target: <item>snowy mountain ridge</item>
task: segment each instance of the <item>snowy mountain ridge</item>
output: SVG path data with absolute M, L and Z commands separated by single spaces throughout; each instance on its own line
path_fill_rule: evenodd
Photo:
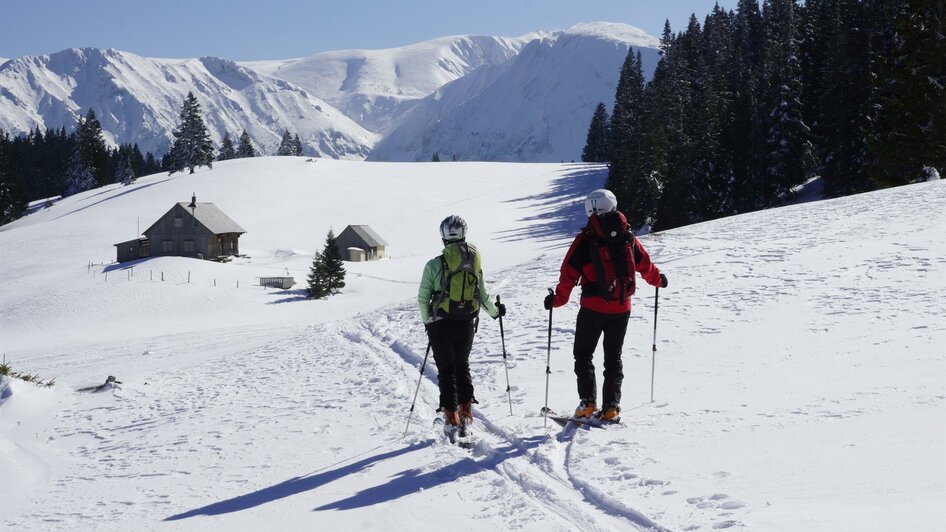
M 188 92 L 193 91 L 201 103 L 205 122 L 216 145 L 228 130 L 235 139 L 245 129 L 257 147 L 265 153 L 273 152 L 286 128 L 298 133 L 307 153 L 336 158 L 363 158 L 375 141 L 375 136 L 320 99 L 285 81 L 265 76 L 228 60 L 210 57 L 183 60 L 151 59 L 112 49 L 68 49 L 49 55 L 16 58 L 0 66 L 0 128 L 14 132 L 24 131 L 40 126 L 70 129 L 89 108 L 94 109 L 109 143 L 136 142 L 142 150 L 162 153 L 167 150 L 172 139 L 171 131 L 177 126 L 182 102 Z
M 364 159 L 383 136 L 392 137 L 374 158 L 380 160 L 429 160 L 432 148 L 470 159 L 522 161 L 553 161 L 577 159 L 589 119 L 598 100 L 611 103 L 623 55 L 632 46 L 643 50 L 648 71 L 655 65 L 657 40 L 631 25 L 601 22 L 580 24 L 561 32 L 534 32 L 517 38 L 464 36 L 446 37 L 386 50 L 350 50 L 321 53 L 298 59 L 238 63 L 221 58 L 181 59 L 154 59 L 112 49 L 72 49 L 48 55 L 15 58 L 0 66 L 0 129 L 15 133 L 43 127 L 71 129 L 78 117 L 93 107 L 109 143 L 136 142 L 142 150 L 160 153 L 167 149 L 183 97 L 192 90 L 201 102 L 213 141 L 218 144 L 225 130 L 236 136 L 245 128 L 260 151 L 273 154 L 284 129 L 299 133 L 306 153 L 334 158 Z M 434 146 L 429 139 L 442 136 L 442 146 Z M 447 87 L 483 72 L 456 88 Z M 442 96 L 449 89 L 455 96 Z

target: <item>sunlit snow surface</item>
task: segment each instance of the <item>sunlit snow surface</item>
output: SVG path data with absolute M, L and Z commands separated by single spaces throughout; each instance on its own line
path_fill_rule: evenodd
M 57 380 L 50 390 L 12 381 L 12 394 L 0 407 L 0 528 L 15 530 L 442 530 L 446 522 L 458 530 L 938 530 L 946 527 L 946 356 L 946 189 L 941 181 L 734 217 L 643 237 L 644 244 L 671 284 L 660 291 L 654 398 L 650 403 L 655 289 L 641 282 L 625 344 L 624 426 L 601 430 L 543 428 L 549 314 L 540 304 L 582 219 L 581 199 L 606 177 L 602 167 L 563 164 L 305 162 L 301 157 L 224 162 L 194 175 L 159 175 L 74 196 L 0 229 L 0 349 L 14 369 Z M 402 437 L 427 342 L 413 300 L 424 261 L 440 252 L 437 223 L 452 212 L 468 219 L 470 240 L 482 250 L 489 290 L 509 307 L 504 323 L 513 412 L 509 408 L 498 323 L 483 317 L 472 355 L 479 443 L 472 452 L 443 444 L 432 424 L 437 404 L 435 369 L 428 363 L 408 436 Z M 215 204 L 248 231 L 239 244 L 248 258 L 224 264 L 170 257 L 114 266 L 114 244 L 130 239 L 190 194 Z M 301 289 L 313 256 L 331 226 L 337 234 L 348 224 L 370 224 L 388 244 L 389 259 L 348 266 L 345 291 L 325 301 L 307 301 Z M 549 405 L 566 412 L 577 404 L 571 353 L 577 301 L 553 313 Z M 287 273 L 301 283 L 289 291 L 256 287 L 257 277 Z M 101 383 L 114 374 L 123 384 L 94 395 L 75 390 Z

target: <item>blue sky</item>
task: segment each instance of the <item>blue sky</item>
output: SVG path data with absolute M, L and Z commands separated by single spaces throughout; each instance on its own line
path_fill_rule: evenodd
M 74 47 L 111 47 L 149 57 L 186 58 L 210 55 L 236 60 L 285 59 L 323 51 L 356 48 L 376 49 L 401 46 L 441 36 L 461 34 L 518 36 L 534 30 L 560 30 L 580 22 L 604 21 L 629 23 L 659 37 L 665 19 L 669 19 L 675 32 L 684 28 L 691 13 L 695 13 L 701 22 L 717 0 L 337 0 L 331 2 L 292 0 L 168 0 L 141 2 L 134 0 L 0 0 L 0 57 L 44 54 Z M 737 0 L 718 0 L 727 9 L 735 8 Z

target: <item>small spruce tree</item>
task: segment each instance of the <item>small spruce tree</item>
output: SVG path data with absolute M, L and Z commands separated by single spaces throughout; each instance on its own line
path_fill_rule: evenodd
M 332 229 L 327 235 L 323 251 L 315 255 L 309 275 L 307 279 L 308 283 L 307 292 L 309 298 L 321 299 L 339 292 L 345 285 L 344 278 L 346 274 L 340 252 L 337 245 L 337 240 Z
M 256 151 L 252 143 L 251 139 L 245 129 L 239 139 L 239 145 L 236 153 L 237 158 L 247 158 L 256 157 Z
M 234 146 L 229 132 L 225 132 L 217 157 L 217 161 L 222 161 L 234 159 L 237 157 L 236 150 Z

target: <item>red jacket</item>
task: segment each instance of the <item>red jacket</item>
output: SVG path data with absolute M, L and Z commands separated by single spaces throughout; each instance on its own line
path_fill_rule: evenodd
M 589 223 L 575 239 L 570 247 L 561 267 L 560 279 L 555 291 L 553 306 L 560 307 L 568 302 L 572 289 L 579 283 L 582 287 L 581 306 L 590 310 L 607 314 L 617 314 L 630 312 L 631 306 L 631 293 L 627 293 L 624 299 L 607 299 L 597 293 L 596 284 L 598 277 L 591 255 L 592 246 L 589 240 L 597 235 L 603 238 L 603 231 L 596 216 L 589 217 Z M 634 254 L 634 268 L 649 285 L 656 286 L 660 285 L 660 271 L 651 261 L 648 254 L 636 237 L 630 236 Z M 622 213 L 617 212 L 621 229 L 626 231 L 627 225 L 626 219 Z

